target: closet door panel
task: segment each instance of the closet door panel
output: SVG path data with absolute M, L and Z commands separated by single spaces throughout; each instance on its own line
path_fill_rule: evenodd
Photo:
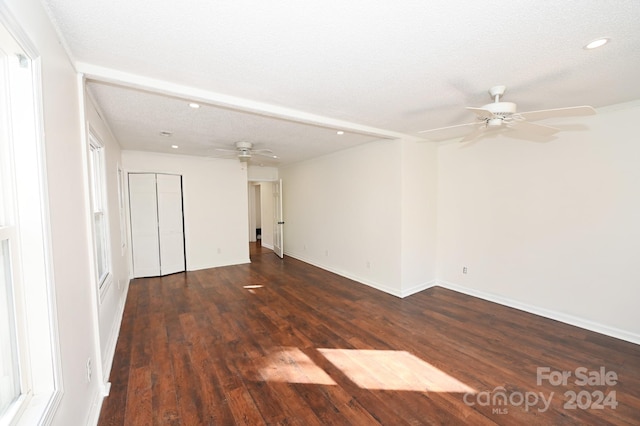
M 158 214 L 161 275 L 165 275 L 185 271 L 185 267 L 182 196 L 182 187 L 181 176 L 157 174 L 157 196 Z
M 134 278 L 160 275 L 160 257 L 157 214 L 156 178 L 156 174 L 129 174 L 130 215 L 133 258 L 133 272 Z

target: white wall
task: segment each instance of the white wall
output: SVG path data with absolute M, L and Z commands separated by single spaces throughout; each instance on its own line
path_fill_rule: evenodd
M 284 186 L 285 236 L 285 253 L 398 296 L 404 297 L 434 285 L 436 276 L 436 254 L 437 148 L 435 144 L 403 140 L 375 142 L 281 169 Z
M 401 191 L 402 197 L 401 232 L 402 243 L 401 252 L 402 287 L 401 296 L 406 296 L 422 290 L 435 284 L 436 273 L 437 189 L 437 144 L 425 142 L 401 141 L 402 153 L 401 161 L 402 181 Z
M 54 425 L 86 424 L 95 421 L 101 399 L 102 386 L 95 373 L 91 382 L 87 382 L 86 363 L 89 357 L 95 362 L 99 358 L 97 325 L 94 319 L 95 300 L 92 288 L 94 281 L 90 268 L 92 257 L 89 247 L 88 225 L 90 219 L 86 186 L 84 137 L 82 133 L 81 87 L 76 74 L 38 0 L 5 0 L 5 4 L 14 16 L 41 56 L 44 124 L 52 253 L 61 365 L 63 396 L 53 419 Z
M 122 238 L 121 225 L 126 231 L 126 221 L 121 224 L 120 204 L 119 195 L 124 188 L 119 188 L 118 173 L 118 168 L 122 168 L 120 147 L 107 125 L 98 114 L 95 104 L 90 97 L 85 96 L 85 106 L 87 126 L 99 139 L 104 144 L 105 160 L 105 170 L 107 190 L 107 211 L 109 223 L 111 254 L 110 252 L 112 278 L 107 289 L 102 294 L 98 308 L 99 314 L 100 344 L 103 362 L 103 373 L 108 377 L 114 353 L 127 294 L 129 272 L 126 248 L 127 240 Z
M 179 174 L 183 176 L 183 192 L 187 270 L 195 270 L 249 262 L 248 231 L 248 194 L 246 165 L 234 159 L 229 160 L 162 154 L 126 150 L 121 153 L 125 172 L 154 172 Z
M 401 143 L 397 141 L 378 141 L 279 169 L 283 180 L 284 240 L 286 254 L 369 285 L 389 293 L 400 295 L 402 291 L 401 284 Z
M 250 181 L 274 181 L 278 179 L 278 168 L 274 167 L 266 166 L 253 165 L 249 164 L 247 169 L 248 179 Z
M 640 106 L 636 103 L 600 111 L 599 115 L 571 121 L 586 126 L 589 130 L 560 133 L 557 140 L 544 144 L 504 138 L 486 139 L 469 146 L 450 142 L 439 147 L 438 180 L 438 277 L 445 285 L 450 284 L 529 309 L 640 343 L 640 270 L 637 265 L 640 252 Z M 468 266 L 468 275 L 462 275 L 462 266 Z

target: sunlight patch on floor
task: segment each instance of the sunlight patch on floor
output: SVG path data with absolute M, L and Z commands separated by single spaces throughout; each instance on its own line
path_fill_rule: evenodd
M 261 288 L 265 287 L 262 285 L 247 285 L 243 286 L 243 288 L 249 290 L 247 291 L 255 295 L 255 289 Z
M 260 379 L 266 381 L 326 385 L 336 385 L 332 378 L 322 369 L 315 364 L 311 359 L 298 348 L 288 347 L 285 347 L 276 349 L 263 360 L 263 366 L 258 370 Z
M 476 392 L 472 388 L 417 357 L 405 351 L 381 350 L 333 349 L 318 349 L 328 360 L 343 372 L 346 376 L 360 387 L 367 389 L 416 391 L 423 392 L 452 392 L 459 393 Z

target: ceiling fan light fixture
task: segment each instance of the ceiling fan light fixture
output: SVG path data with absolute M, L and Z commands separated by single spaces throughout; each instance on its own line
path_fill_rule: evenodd
M 241 162 L 248 162 L 251 158 L 252 156 L 250 152 L 246 151 L 239 151 L 238 154 L 238 158 L 240 161 Z
M 492 128 L 500 127 L 502 125 L 503 121 L 503 119 L 501 118 L 492 118 L 487 120 L 487 127 Z
M 611 40 L 608 38 L 600 38 L 590 42 L 584 46 L 584 49 L 590 50 L 593 49 L 603 46 L 609 42 Z

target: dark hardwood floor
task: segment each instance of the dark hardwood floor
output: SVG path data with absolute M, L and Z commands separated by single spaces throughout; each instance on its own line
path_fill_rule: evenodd
M 640 346 L 436 287 L 401 300 L 291 258 L 279 259 L 269 250 L 253 246 L 251 264 L 240 265 L 132 281 L 130 288 L 110 379 L 113 385 L 102 409 L 99 425 L 249 425 L 272 424 L 292 425 L 549 424 L 640 424 Z M 563 385 L 562 372 L 571 373 Z

